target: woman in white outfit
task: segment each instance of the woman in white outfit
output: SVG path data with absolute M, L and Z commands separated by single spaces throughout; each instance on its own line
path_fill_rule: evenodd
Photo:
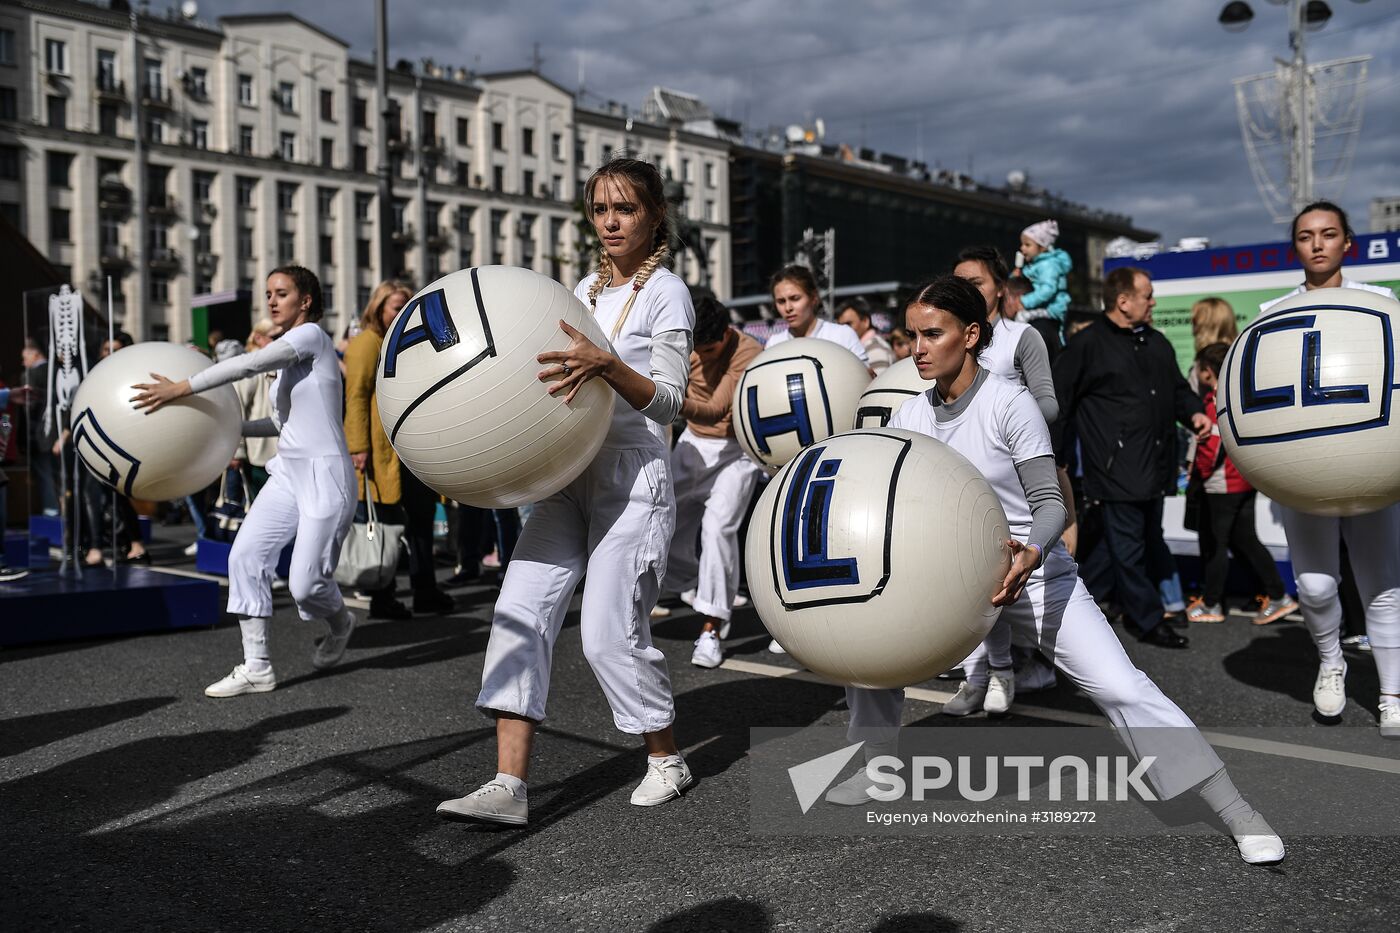
M 1340 597 L 1340 542 L 1344 539 L 1360 594 L 1365 605 L 1366 626 L 1379 679 L 1379 722 L 1381 736 L 1400 739 L 1400 503 L 1367 514 L 1343 518 L 1313 515 L 1276 504 L 1284 527 L 1304 621 L 1318 649 L 1321 663 L 1312 694 L 1316 711 L 1324 717 L 1340 717 L 1346 702 L 1346 665 L 1340 643 L 1342 612 Z M 1344 210 L 1330 202 L 1320 201 L 1306 206 L 1292 221 L 1292 243 L 1305 272 L 1305 282 L 1284 296 L 1261 305 L 1261 317 L 1286 298 L 1319 288 L 1352 288 L 1396 298 L 1389 289 L 1346 279 L 1342 272 L 1343 258 L 1352 245 L 1352 232 Z
M 567 405 L 587 380 L 601 377 L 619 396 L 605 443 L 586 471 L 566 488 L 536 505 L 513 552 L 496 605 L 477 706 L 496 722 L 498 772 L 473 793 L 438 805 L 443 818 L 520 825 L 527 821 L 527 777 L 533 735 L 545 716 L 553 648 L 578 582 L 587 573 L 580 624 L 583 651 L 609 702 L 619 731 L 642 736 L 648 751 L 647 774 L 630 799 L 633 804 L 652 807 L 678 797 L 693 781 L 673 737 L 674 706 L 664 654 L 650 641 L 649 616 L 659 594 L 675 519 L 675 504 L 663 431 L 679 413 L 688 375 L 694 318 L 687 286 L 661 264 L 668 255 L 668 217 L 661 176 L 652 164 L 620 158 L 603 165 L 588 181 L 584 199 L 602 246 L 599 269 L 579 283 L 574 293 L 592 308 L 611 345 L 600 347 L 561 321 L 572 342 L 566 351 L 540 354 L 541 380 Z
M 277 456 L 266 465 L 271 478 L 254 501 L 236 537 L 229 556 L 229 612 L 239 617 L 245 660 L 204 692 L 211 698 L 272 691 L 277 683 L 270 661 L 267 630 L 272 610 L 271 586 L 280 551 L 295 538 L 288 584 L 302 620 L 324 619 L 330 631 L 318 644 L 311 663 L 321 670 L 341 661 L 356 620 L 345 606 L 334 573 L 356 504 L 355 480 L 341 424 L 342 378 L 332 339 L 318 324 L 323 314 L 320 283 L 312 272 L 300 266 L 283 266 L 268 275 L 266 295 L 269 317 L 283 333 L 264 348 L 220 362 L 178 383 L 153 373 L 154 383 L 137 385 L 136 407 L 152 412 L 173 400 L 263 373 L 279 372 L 269 391 L 273 412 L 267 420 L 243 423 L 245 436 L 278 436 Z
M 1146 773 L 1160 799 L 1169 799 L 1195 787 L 1229 829 L 1245 862 L 1276 862 L 1284 857 L 1283 843 L 1234 788 L 1221 762 L 1187 716 L 1142 672 L 1136 669 L 1077 573 L 1077 566 L 1059 538 L 1066 513 L 1057 482 L 1049 429 L 1026 388 L 989 375 L 977 361 L 988 340 L 985 301 L 974 287 L 957 276 L 944 276 L 920 287 L 906 309 L 908 327 L 915 336 L 914 356 L 922 379 L 934 381 L 934 388 L 904 404 L 888 425 L 930 435 L 957 450 L 977 466 L 999 497 L 1010 523 L 1012 566 L 991 603 L 1002 607 L 1002 616 L 1100 707 L 1130 751 L 1138 758 L 1157 757 Z M 891 749 L 900 720 L 904 691 L 847 688 L 852 739 L 866 739 L 867 760 Z M 853 806 L 870 800 L 871 781 L 863 770 L 830 790 L 827 801 Z

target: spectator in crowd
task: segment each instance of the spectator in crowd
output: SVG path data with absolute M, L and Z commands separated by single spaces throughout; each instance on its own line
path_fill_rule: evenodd
M 1197 357 L 1186 377 L 1194 392 L 1202 393 L 1197 374 L 1200 352 L 1215 344 L 1231 344 L 1239 333 L 1232 305 L 1218 297 L 1208 297 L 1195 302 L 1191 309 L 1191 321 L 1194 349 Z
M 410 580 L 413 591 L 413 612 L 435 614 L 451 612 L 455 601 L 437 585 L 433 552 L 433 526 L 438 495 L 401 465 L 380 420 L 375 394 L 376 371 L 381 345 L 390 326 L 414 294 L 407 282 L 392 280 L 379 283 L 360 317 L 358 334 L 349 339 L 341 364 L 344 370 L 346 395 L 344 427 L 347 445 L 356 473 L 360 500 L 370 491 L 384 521 L 404 525 L 410 560 Z M 394 581 L 371 595 L 370 618 L 406 619 L 412 615 L 396 598 Z M 363 520 L 366 515 L 363 501 L 356 517 Z
M 869 305 L 863 298 L 855 297 L 844 300 L 838 307 L 836 322 L 850 327 L 859 337 L 869 359 L 869 366 L 873 373 L 877 375 L 894 362 L 893 351 L 889 343 L 879 333 L 873 325 Z
M 16 388 L 0 387 L 0 416 L 4 416 L 11 401 L 22 403 L 27 401 L 31 391 L 26 385 Z M 8 494 L 8 477 L 0 464 L 0 531 L 2 532 L 7 522 Z M 0 546 L 0 584 L 22 578 L 28 574 L 27 569 L 8 567 L 5 561 L 4 550 Z M 0 417 L 0 463 L 2 464 L 9 445 L 12 422 L 6 417 Z
M 902 326 L 897 325 L 892 329 L 889 340 L 895 362 L 908 358 L 912 351 L 912 338 L 908 331 Z
M 140 532 L 139 518 L 130 499 L 114 491 L 83 469 L 79 471 L 80 492 L 85 512 L 86 555 L 83 562 L 88 566 L 101 566 L 103 562 L 102 549 L 106 507 L 110 502 L 113 506 L 117 553 L 123 556 L 114 559 L 127 563 L 150 563 L 150 558 Z M 99 362 L 118 350 L 132 345 L 134 339 L 126 332 L 116 332 L 112 339 L 103 341 L 99 351 Z
M 1171 343 L 1148 325 L 1154 305 L 1152 282 L 1145 270 L 1124 266 L 1109 273 L 1104 284 L 1105 317 L 1070 341 L 1052 368 L 1062 417 L 1052 426 L 1059 464 L 1067 464 L 1065 423 L 1072 424 L 1078 438 L 1086 498 L 1099 504 L 1104 538 L 1085 567 L 1086 580 L 1101 603 L 1112 593 L 1144 642 L 1163 647 L 1184 648 L 1188 641 L 1164 622 L 1162 599 L 1148 569 L 1149 540 L 1160 531 L 1165 491 L 1175 488 L 1175 422 L 1187 424 L 1201 437 L 1210 427 L 1200 402 L 1180 372 Z
M 1253 622 L 1257 625 L 1267 625 L 1298 609 L 1296 602 L 1289 597 L 1271 555 L 1258 539 L 1255 524 L 1255 490 L 1239 472 L 1226 453 L 1219 432 L 1215 387 L 1230 345 L 1221 341 L 1204 348 L 1196 355 L 1195 368 L 1202 386 L 1204 411 L 1211 424 L 1210 434 L 1198 443 L 1192 470 L 1192 485 L 1200 489 L 1198 522 L 1201 556 L 1205 572 L 1203 596 L 1192 599 L 1186 614 L 1190 622 L 1218 623 L 1226 620 L 1225 589 L 1230 553 L 1247 562 L 1264 589 Z
M 1025 228 L 1020 237 L 1020 262 L 1017 269 L 1033 287 L 1021 296 L 1023 310 L 1017 318 L 1036 327 L 1044 340 L 1053 359 L 1062 343 L 1061 331 L 1070 303 L 1067 277 L 1073 265 L 1068 253 L 1054 245 L 1059 233 L 1057 221 L 1045 220 Z
M 24 372 L 24 385 L 30 390 L 25 410 L 27 452 L 31 483 L 38 500 L 35 504 L 45 516 L 55 516 L 59 514 L 57 487 L 58 458 L 52 450 L 58 435 L 56 427 L 45 430 L 44 415 L 48 401 L 48 363 L 43 340 L 38 336 L 25 338 L 21 356 Z
M 1024 275 L 1012 275 L 1007 281 L 1004 292 L 1001 313 L 1007 320 L 1017 321 L 1024 309 L 1023 300 L 1025 295 L 1032 291 L 1034 286 Z M 1057 340 L 1056 349 L 1060 344 Z
M 235 456 L 235 469 L 247 466 L 250 486 L 254 497 L 269 480 L 266 465 L 276 455 L 277 437 L 243 437 Z M 239 398 L 244 421 L 256 421 L 271 417 L 272 411 L 269 389 L 277 373 L 260 373 L 239 381 L 234 386 Z M 245 352 L 252 353 L 272 343 L 280 331 L 270 318 L 264 317 L 255 324 L 245 344 Z

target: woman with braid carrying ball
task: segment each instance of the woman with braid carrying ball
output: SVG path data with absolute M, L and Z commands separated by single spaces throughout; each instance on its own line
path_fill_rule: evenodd
M 676 798 L 694 781 L 673 738 L 674 705 L 665 657 L 650 641 L 649 616 L 659 594 L 676 511 L 663 430 L 679 413 L 689 373 L 694 313 L 686 284 L 662 265 L 668 255 L 669 227 L 662 177 L 653 165 L 633 159 L 613 159 L 594 173 L 587 183 L 584 199 L 602 246 L 598 270 L 579 283 L 574 293 L 591 307 L 611 346 L 601 348 L 561 321 L 572 342 L 565 351 L 540 354 L 540 379 L 563 404 L 569 404 L 585 381 L 601 377 L 619 396 L 603 448 L 583 474 L 559 492 L 537 504 L 517 544 L 496 603 L 477 707 L 496 721 L 498 773 L 477 790 L 439 805 L 436 812 L 449 819 L 516 825 L 526 824 L 528 765 L 534 733 L 545 715 L 553 648 L 578 581 L 587 573 L 580 622 L 583 652 L 605 693 L 619 731 L 642 736 L 648 752 L 646 775 L 630 799 L 637 806 L 655 806 Z

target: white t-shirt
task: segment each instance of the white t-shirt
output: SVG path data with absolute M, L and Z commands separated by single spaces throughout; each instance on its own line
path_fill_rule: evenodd
M 1005 510 L 1012 537 L 1025 541 L 1032 525 L 1032 513 L 1016 465 L 1036 458 L 1054 455 L 1048 427 L 1033 397 L 1024 387 L 990 373 L 964 412 L 942 423 L 936 418 L 935 407 L 941 405 L 935 387 L 908 401 L 893 416 L 888 426 L 920 432 L 945 443 L 969 459 L 993 488 Z
M 1391 289 L 1366 283 L 1355 282 L 1344 277 L 1340 287 L 1361 290 L 1384 296 L 1395 300 L 1396 296 Z M 1287 299 L 1307 291 L 1306 285 L 1300 285 L 1292 291 L 1276 299 L 1271 300 L 1260 305 L 1260 314 L 1263 315 L 1268 313 L 1272 307 Z
M 835 343 L 848 349 L 860 359 L 863 364 L 870 365 L 869 357 L 859 336 L 849 326 L 817 318 L 813 330 L 806 336 Z M 770 335 L 765 344 L 765 349 L 796 338 L 785 328 Z
M 663 267 L 655 271 L 640 291 L 618 336 L 611 338 L 615 323 L 633 290 L 630 281 L 623 285 L 604 288 L 597 298 L 595 317 L 604 334 L 611 340 L 613 353 L 630 368 L 651 378 L 651 336 L 667 331 L 693 331 L 694 313 L 688 288 L 678 276 Z M 611 425 L 603 446 L 612 449 L 646 448 L 661 444 L 664 448 L 664 429 L 620 398 L 615 403 Z M 598 274 L 593 272 L 576 286 L 574 293 L 587 307 L 589 289 Z
M 1008 320 L 999 314 L 992 328 L 993 334 L 990 344 L 978 356 L 978 364 L 990 373 L 1013 383 L 1022 383 L 1022 376 L 1015 363 L 1015 354 L 1024 331 L 1033 329 L 1029 324 Z

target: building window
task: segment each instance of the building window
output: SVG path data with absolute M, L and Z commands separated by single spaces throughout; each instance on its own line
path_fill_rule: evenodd
M 254 91 L 253 76 L 245 73 L 238 74 L 238 98 L 241 105 L 250 107 L 254 106 Z
M 144 92 L 147 97 L 154 100 L 164 100 L 163 63 L 158 59 L 147 58 L 144 62 Z
M 0 87 L 0 120 L 15 121 L 18 117 L 17 94 L 16 89 L 8 87 Z
M 201 206 L 212 205 L 212 188 L 215 177 L 214 173 L 197 171 L 193 175 L 194 201 Z
M 238 242 L 237 246 L 239 259 L 243 261 L 251 260 L 253 256 L 253 242 L 254 232 L 252 228 L 248 227 L 240 227 L 238 231 Z
M 277 186 L 277 207 L 279 211 L 287 213 L 294 212 L 295 210 L 298 187 L 297 183 L 279 182 Z
M 576 163 L 579 168 L 586 168 L 586 154 L 584 141 L 576 138 L 574 150 L 574 158 Z
M 48 186 L 67 189 L 71 187 L 71 169 L 74 158 L 72 154 L 52 151 L 47 154 L 48 180 Z
M 563 176 L 559 175 L 553 175 L 551 181 L 551 197 L 558 202 L 564 200 L 563 180 Z
M 58 242 L 71 242 L 70 218 L 70 210 L 59 208 L 50 208 L 50 240 Z
M 153 274 L 150 278 L 150 299 L 154 304 L 165 305 L 169 303 L 169 278 L 162 274 Z
M 693 172 L 693 162 L 688 158 L 681 159 L 681 169 L 682 179 L 688 183 L 694 181 Z
M 148 114 L 146 118 L 146 137 L 148 141 L 159 144 L 164 142 L 164 130 L 165 126 L 163 118 L 154 114 Z
M 107 256 L 117 255 L 120 251 L 120 246 L 122 223 L 118 218 L 110 215 L 105 215 L 100 219 L 99 230 L 99 241 L 102 255 Z
M 99 130 L 102 135 L 110 138 L 118 136 L 118 123 L 120 111 L 119 105 L 112 103 L 100 103 L 98 112 L 99 120 Z
M 20 151 L 18 147 L 5 145 L 0 147 L 0 180 L 20 180 Z
M 188 72 L 187 93 L 192 99 L 203 101 L 208 99 L 208 74 L 207 69 L 200 67 L 194 67 Z
M 367 163 L 367 147 L 363 145 L 355 145 L 353 149 L 353 158 L 352 167 L 355 172 L 364 173 L 368 172 Z
M 356 240 L 356 262 L 359 267 L 363 269 L 368 269 L 371 265 L 371 242 L 369 239 L 361 238 Z M 367 299 L 361 303 L 367 305 Z
M 288 161 L 295 161 L 295 134 L 291 132 L 284 132 L 279 133 L 279 145 L 278 152 L 281 158 Z
M 118 81 L 115 51 L 100 48 L 97 52 L 97 82 L 99 90 L 113 91 L 118 87 Z
M 526 127 L 522 131 L 522 151 L 524 155 L 529 156 L 535 155 L 534 136 L 535 136 L 534 129 Z
M 717 176 L 717 167 L 715 163 L 711 162 L 706 162 L 704 170 L 704 177 L 706 186 L 711 188 L 718 187 Z
M 355 128 L 367 128 L 367 118 L 368 104 L 367 99 L 356 97 L 353 102 L 352 109 L 353 124 Z
M 236 185 L 238 207 L 252 209 L 256 207 L 255 203 L 257 179 L 246 177 L 238 177 Z
M 333 236 L 328 234 L 323 234 L 319 236 L 319 244 L 320 258 L 322 263 L 328 265 L 335 265 Z M 324 287 L 323 289 L 323 300 L 324 298 Z
M 334 122 L 334 92 L 330 89 L 319 89 L 320 113 L 320 117 L 322 121 Z
M 530 170 L 523 171 L 523 193 L 527 196 L 533 197 L 536 195 L 535 186 L 535 172 Z
M 368 305 L 371 295 L 371 289 L 367 286 L 357 286 L 357 306 L 363 308 Z
M 47 123 L 49 127 L 62 129 L 66 127 L 66 98 L 58 95 L 48 95 L 47 100 Z
M 424 110 L 422 114 L 423 138 L 424 145 L 431 144 L 437 137 L 436 125 L 437 113 L 433 111 Z
M 328 221 L 334 221 L 334 206 L 337 193 L 335 189 L 327 188 L 318 188 L 318 215 L 321 220 Z
M 254 150 L 254 127 L 250 125 L 240 125 L 238 136 L 238 152 L 245 155 L 252 155 Z
M 504 134 L 505 128 L 503 123 L 499 122 L 492 122 L 492 145 L 493 149 L 500 151 L 504 150 Z
M 203 120 L 192 120 L 191 125 L 191 143 L 194 148 L 199 149 L 208 149 L 208 122 Z
M 493 166 L 493 190 L 499 192 L 504 192 L 504 166 Z
M 6 28 L 0 28 L 0 65 L 14 66 L 15 62 L 15 45 L 16 35 L 13 30 Z
M 463 146 L 469 146 L 469 122 L 468 118 L 460 117 L 456 121 L 456 136 L 457 144 Z
M 613 146 L 604 143 L 601 148 L 601 163 L 605 164 L 612 159 Z
M 323 275 L 322 290 L 322 302 L 325 313 L 331 314 L 335 314 L 335 298 L 334 283 L 325 280 Z M 333 265 L 333 262 L 327 257 L 326 262 Z
M 708 199 L 704 203 L 704 220 L 710 222 L 716 222 L 718 221 L 716 200 Z
M 455 168 L 456 172 L 456 184 L 461 187 L 470 187 L 470 164 L 465 160 L 459 160 L 456 164 Z
M 474 215 L 474 208 L 467 206 L 459 206 L 456 213 L 456 229 L 458 233 L 469 236 L 472 232 L 472 222 Z
M 371 221 L 371 213 L 373 205 L 373 195 L 365 193 L 357 193 L 355 196 L 355 215 L 357 221 L 366 222 Z
M 280 110 L 284 113 L 291 114 L 295 112 L 295 85 L 291 82 L 278 82 L 276 99 Z
M 69 74 L 67 44 L 61 40 L 47 39 L 45 43 L 45 55 L 46 71 L 53 74 L 65 75 Z
M 334 156 L 334 138 L 322 138 L 320 142 L 320 163 L 323 168 L 330 168 L 333 166 Z
M 296 258 L 296 252 L 295 233 L 288 231 L 281 231 L 278 236 L 278 263 L 284 265 L 295 263 Z
M 563 161 L 565 158 L 564 151 L 564 142 L 563 135 L 559 133 L 555 133 L 551 135 L 551 150 L 552 158 L 557 161 Z

